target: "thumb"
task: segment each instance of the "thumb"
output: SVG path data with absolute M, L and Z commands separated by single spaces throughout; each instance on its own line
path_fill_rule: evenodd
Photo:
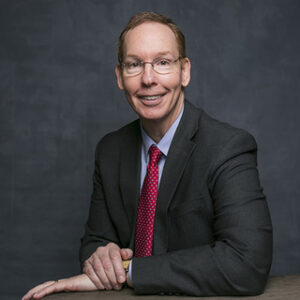
M 121 256 L 123 260 L 127 260 L 132 258 L 133 256 L 133 251 L 129 248 L 124 248 L 120 250 Z

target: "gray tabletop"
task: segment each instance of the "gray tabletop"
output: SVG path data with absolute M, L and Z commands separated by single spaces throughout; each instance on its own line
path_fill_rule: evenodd
M 190 300 L 197 299 L 218 300 L 227 299 L 225 300 L 234 299 L 257 299 L 264 300 L 262 299 L 287 300 L 300 300 L 300 275 L 289 275 L 287 276 L 273 277 L 269 279 L 265 292 L 262 295 L 249 297 L 204 297 L 174 296 L 166 296 L 165 299 L 170 300 L 174 299 L 179 300 L 183 299 Z M 65 293 L 60 293 L 51 295 L 44 298 L 44 299 L 49 300 L 97 300 L 102 299 L 112 300 L 116 299 L 121 300 L 143 299 L 152 300 L 157 300 L 162 298 L 164 296 L 158 295 L 148 295 L 138 296 L 134 294 L 133 290 L 129 289 L 124 289 L 120 291 L 103 291 L 87 292 Z

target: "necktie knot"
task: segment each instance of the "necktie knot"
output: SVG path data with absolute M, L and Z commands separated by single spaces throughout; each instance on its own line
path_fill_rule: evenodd
M 150 164 L 158 164 L 159 161 L 162 155 L 162 152 L 154 145 L 153 145 L 149 148 Z

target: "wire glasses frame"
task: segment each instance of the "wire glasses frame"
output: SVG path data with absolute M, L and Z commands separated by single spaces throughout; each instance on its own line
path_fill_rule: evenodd
M 136 60 L 136 61 L 120 63 L 124 72 L 124 75 L 129 76 L 135 76 L 141 74 L 144 70 L 146 63 L 151 64 L 152 67 L 155 72 L 162 75 L 171 73 L 174 69 L 175 63 L 183 57 L 179 57 L 176 59 L 172 60 L 164 58 L 162 58 L 156 59 L 151 62 L 143 61 Z

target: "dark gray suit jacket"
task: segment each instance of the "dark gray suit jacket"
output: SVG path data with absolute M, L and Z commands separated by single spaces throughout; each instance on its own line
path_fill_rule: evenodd
M 153 256 L 145 258 L 134 258 L 132 276 L 135 292 L 139 294 L 149 294 L 167 292 L 202 296 L 209 295 L 251 295 L 261 293 L 264 288 L 272 260 L 272 226 L 266 201 L 260 185 L 256 164 L 256 144 L 254 138 L 246 132 L 215 120 L 210 117 L 202 110 L 185 101 L 185 109 L 170 148 L 161 179 L 158 195 L 154 229 Z M 99 246 L 112 242 L 116 243 L 122 248 L 127 247 L 134 248 L 135 225 L 140 191 L 141 139 L 139 119 L 117 131 L 107 135 L 97 144 L 94 179 L 94 187 L 88 220 L 80 251 L 82 264 Z

